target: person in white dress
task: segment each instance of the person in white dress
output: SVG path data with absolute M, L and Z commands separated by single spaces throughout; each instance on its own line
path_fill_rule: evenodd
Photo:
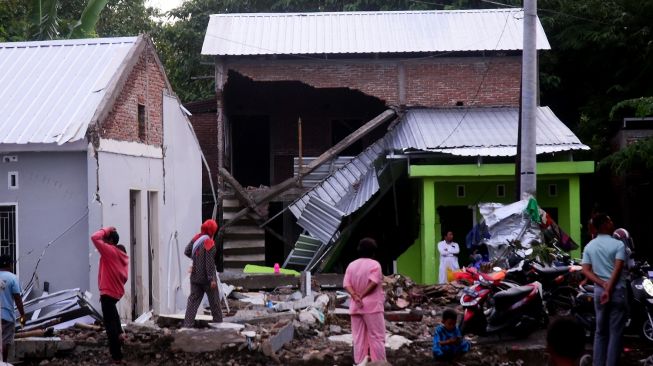
M 459 245 L 455 242 L 453 242 L 453 232 L 448 230 L 443 240 L 438 243 L 437 246 L 440 255 L 439 278 L 438 283 L 447 283 L 447 269 L 454 270 L 459 270 L 458 258 L 457 256 L 460 252 Z

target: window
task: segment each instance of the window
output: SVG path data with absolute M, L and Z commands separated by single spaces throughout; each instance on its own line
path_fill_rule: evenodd
M 139 140 L 141 141 L 145 141 L 146 139 L 146 117 L 145 106 L 142 104 L 138 104 L 138 130 Z
M 548 195 L 551 197 L 556 197 L 558 194 L 557 188 L 557 184 L 549 184 L 548 187 Z
M 498 184 L 496 187 L 496 196 L 499 197 L 505 197 L 506 195 L 506 188 L 505 184 Z
M 6 206 L 0 206 L 0 254 L 5 255 L 9 255 L 12 259 L 12 270 L 16 271 L 15 263 L 16 255 L 16 205 L 8 205 Z
M 466 195 L 465 189 L 465 185 L 457 185 L 456 188 L 456 196 L 459 198 L 464 198 Z
M 9 172 L 8 175 L 8 188 L 11 189 L 18 189 L 18 172 Z

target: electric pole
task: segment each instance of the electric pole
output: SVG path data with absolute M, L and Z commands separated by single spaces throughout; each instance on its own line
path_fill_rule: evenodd
M 520 153 L 521 157 L 519 161 L 520 167 L 520 200 L 526 193 L 535 196 L 536 192 L 536 119 L 537 97 L 537 61 L 536 38 L 537 10 L 537 0 L 524 0 L 524 15 L 523 38 L 521 112 L 521 140 Z

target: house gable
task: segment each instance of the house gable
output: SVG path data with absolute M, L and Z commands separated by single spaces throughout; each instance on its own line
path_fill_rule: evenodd
M 156 146 L 162 146 L 163 138 L 163 107 L 162 103 L 164 91 L 171 91 L 167 78 L 151 41 L 145 38 L 143 47 L 135 54 L 132 67 L 122 71 L 127 75 L 117 86 L 114 92 L 117 96 L 111 106 L 107 116 L 100 123 L 99 134 L 101 138 L 126 142 L 139 143 Z

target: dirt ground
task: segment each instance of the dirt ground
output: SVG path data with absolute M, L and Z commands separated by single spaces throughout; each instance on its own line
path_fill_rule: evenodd
M 251 343 L 224 343 L 218 351 L 201 353 L 174 351 L 172 346 L 179 324 L 169 324 L 158 326 L 153 322 L 145 326 L 127 326 L 123 350 L 127 365 L 163 365 L 168 366 L 191 365 L 225 365 L 229 366 L 246 365 L 353 365 L 351 345 L 329 341 L 328 336 L 351 334 L 349 316 L 335 313 L 336 294 L 332 291 L 329 307 L 325 310 L 324 324 L 316 321 L 312 324 L 302 321 L 299 315 L 285 323 L 293 322 L 295 338 L 274 354 L 266 356 L 262 350 L 261 345 L 280 321 L 265 322 L 246 326 L 246 330 L 255 330 L 258 341 Z M 395 306 L 405 299 L 409 309 L 423 315 L 420 321 L 386 321 L 386 330 L 389 334 L 402 336 L 413 342 L 396 350 L 387 350 L 387 361 L 393 365 L 433 365 L 431 350 L 433 332 L 445 308 L 455 308 L 460 315 L 462 309 L 458 303 L 458 289 L 452 286 L 445 288 L 425 287 L 416 292 L 412 290 L 413 285 L 404 279 L 389 283 L 386 298 Z M 506 335 L 483 337 L 471 337 L 472 349 L 459 363 L 463 365 L 473 366 L 478 365 L 503 366 L 520 365 L 547 365 L 545 346 L 546 330 L 542 329 L 532 334 L 527 339 L 516 339 Z M 72 350 L 48 359 L 27 359 L 17 364 L 24 365 L 77 365 L 92 366 L 111 363 L 104 331 L 70 328 L 57 334 L 64 340 L 71 340 L 76 345 Z M 621 365 L 653 365 L 653 356 L 650 363 L 640 362 L 653 354 L 653 344 L 637 336 L 627 335 L 624 339 L 624 352 Z M 231 316 L 238 310 L 263 308 L 230 298 Z M 587 344 L 587 352 L 591 354 L 591 344 Z
M 349 322 L 345 319 L 329 316 L 324 325 L 313 328 L 296 328 L 295 339 L 270 358 L 258 351 L 250 351 L 246 348 L 233 344 L 227 345 L 219 351 L 206 353 L 173 352 L 170 346 L 173 340 L 174 330 L 166 329 L 147 333 L 126 331 L 127 339 L 123 348 L 127 365 L 163 365 L 167 366 L 216 364 L 229 366 L 246 365 L 353 365 L 352 348 L 346 344 L 330 342 L 327 338 L 331 324 L 342 327 L 342 333 L 349 333 Z M 474 345 L 471 352 L 459 362 L 464 365 L 490 365 L 494 366 L 527 365 L 547 365 L 544 347 L 545 331 L 541 330 L 524 339 L 519 340 L 504 336 L 502 337 L 473 338 Z M 393 365 L 434 365 L 431 356 L 431 332 L 439 318 L 428 315 L 420 322 L 388 322 L 387 327 L 394 334 L 409 336 L 414 342 L 395 351 L 387 350 L 387 361 Z M 74 339 L 77 345 L 71 353 L 58 356 L 48 360 L 30 360 L 20 364 L 24 365 L 84 365 L 93 366 L 109 362 L 109 357 L 106 338 L 103 332 L 71 330 L 60 335 L 64 338 Z M 625 341 L 625 350 L 622 359 L 621 365 L 643 365 L 642 360 L 653 355 L 653 345 L 635 336 L 626 336 Z M 588 343 L 588 353 L 592 346 Z

